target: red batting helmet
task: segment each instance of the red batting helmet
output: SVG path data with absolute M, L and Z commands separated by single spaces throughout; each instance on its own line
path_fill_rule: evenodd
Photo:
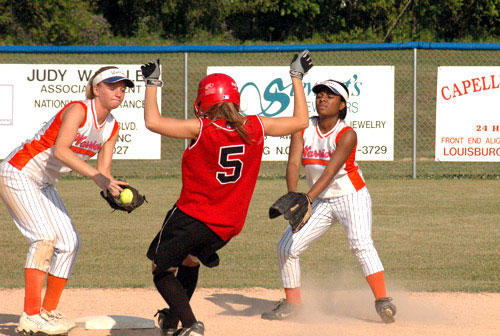
M 205 77 L 200 81 L 196 100 L 194 102 L 194 108 L 197 116 L 202 116 L 214 105 L 223 102 L 231 102 L 235 104 L 239 107 L 240 101 L 240 96 L 237 85 L 233 78 L 225 74 L 219 73 L 214 73 Z

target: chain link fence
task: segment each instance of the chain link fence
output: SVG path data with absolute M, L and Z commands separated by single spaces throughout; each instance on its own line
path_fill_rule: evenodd
M 249 50 L 225 52 L 207 45 L 202 52 L 180 47 L 158 49 L 153 47 L 120 47 L 118 52 L 108 49 L 94 51 L 20 52 L 0 48 L 0 63 L 5 64 L 141 64 L 159 58 L 163 66 L 162 115 L 184 119 L 187 110 L 188 116 L 192 117 L 192 102 L 196 94 L 198 82 L 204 77 L 208 66 L 286 66 L 295 52 L 307 48 L 312 51 L 315 65 L 344 65 L 348 66 L 365 65 L 390 65 L 395 67 L 394 124 L 394 161 L 364 161 L 358 162 L 366 178 L 445 178 L 449 177 L 470 178 L 499 178 L 500 166 L 499 162 L 481 163 L 436 162 L 434 158 L 437 67 L 446 65 L 461 66 L 496 66 L 500 55 L 500 44 L 497 50 L 460 50 L 444 49 L 384 48 L 383 44 L 376 48 L 357 44 L 353 45 L 328 46 L 310 45 L 282 46 L 266 46 L 270 50 L 262 52 Z M 161 137 L 161 160 L 116 160 L 113 164 L 113 174 L 120 177 L 137 177 L 156 178 L 168 176 L 180 176 L 181 160 L 186 141 Z M 285 175 L 286 162 L 263 162 L 260 173 L 262 177 L 280 177 Z M 416 92 L 416 148 L 414 152 L 414 92 Z M 416 67 L 416 89 L 414 85 L 414 71 Z M 187 71 L 187 91 L 184 85 Z

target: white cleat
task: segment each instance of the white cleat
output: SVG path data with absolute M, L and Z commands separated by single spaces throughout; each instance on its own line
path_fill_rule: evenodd
M 204 336 L 204 325 L 201 321 L 197 321 L 191 326 L 192 327 L 179 329 L 174 335 L 177 336 Z
M 68 333 L 71 329 L 75 328 L 76 324 L 72 321 L 66 318 L 65 315 L 55 310 L 49 312 L 43 308 L 42 307 L 40 314 L 43 318 L 48 320 L 52 322 L 54 324 L 59 324 L 65 327 Z
M 67 335 L 68 331 L 66 327 L 60 323 L 54 323 L 40 314 L 32 315 L 27 315 L 24 311 L 20 318 L 18 327 L 16 328 L 16 332 L 21 335 Z

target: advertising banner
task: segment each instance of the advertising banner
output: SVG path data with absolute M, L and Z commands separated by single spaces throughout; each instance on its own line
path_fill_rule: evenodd
M 346 122 L 357 132 L 358 140 L 356 160 L 392 161 L 394 150 L 394 66 L 315 66 L 304 78 L 304 87 L 310 116 L 316 115 L 315 102 L 315 95 L 312 91 L 312 87 L 318 82 L 328 79 L 333 79 L 343 82 L 347 85 L 350 94 Z M 268 117 L 289 116 L 293 115 L 293 93 L 291 80 L 289 74 L 289 67 L 279 67 L 225 66 L 223 67 L 208 67 L 207 74 L 220 72 L 228 74 L 235 79 L 241 94 L 241 108 L 243 112 L 249 115 L 255 114 Z M 288 153 L 290 136 L 283 137 L 266 137 L 264 150 L 263 161 L 288 161 Z
M 85 99 L 85 90 L 88 80 L 94 72 L 104 65 L 92 64 L 1 64 L 0 69 L 2 75 L 0 79 L 0 97 L 2 104 L 0 111 L 0 158 L 4 158 L 15 148 L 25 141 L 31 138 L 42 126 L 46 122 L 70 101 Z M 148 131 L 144 125 L 143 103 L 145 86 L 140 71 L 140 65 L 129 65 L 116 65 L 126 72 L 128 76 L 135 84 L 134 89 L 127 88 L 125 98 L 120 107 L 111 112 L 120 125 L 119 138 L 115 147 L 114 159 L 160 159 L 161 151 L 161 139 L 160 135 Z M 161 95 L 158 95 L 158 103 L 161 108 Z
M 492 67 L 476 66 L 464 67 L 447 66 L 438 68 L 436 108 L 436 127 L 435 160 L 440 161 L 496 162 L 500 162 L 500 67 Z

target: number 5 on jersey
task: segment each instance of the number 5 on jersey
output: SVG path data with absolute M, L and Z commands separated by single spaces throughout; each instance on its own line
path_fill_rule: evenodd
M 222 184 L 233 183 L 237 181 L 241 176 L 243 166 L 243 162 L 239 159 L 231 158 L 232 155 L 244 154 L 245 150 L 244 145 L 237 145 L 231 146 L 221 147 L 219 151 L 219 165 L 226 170 L 222 171 L 218 171 L 216 175 L 217 180 Z

